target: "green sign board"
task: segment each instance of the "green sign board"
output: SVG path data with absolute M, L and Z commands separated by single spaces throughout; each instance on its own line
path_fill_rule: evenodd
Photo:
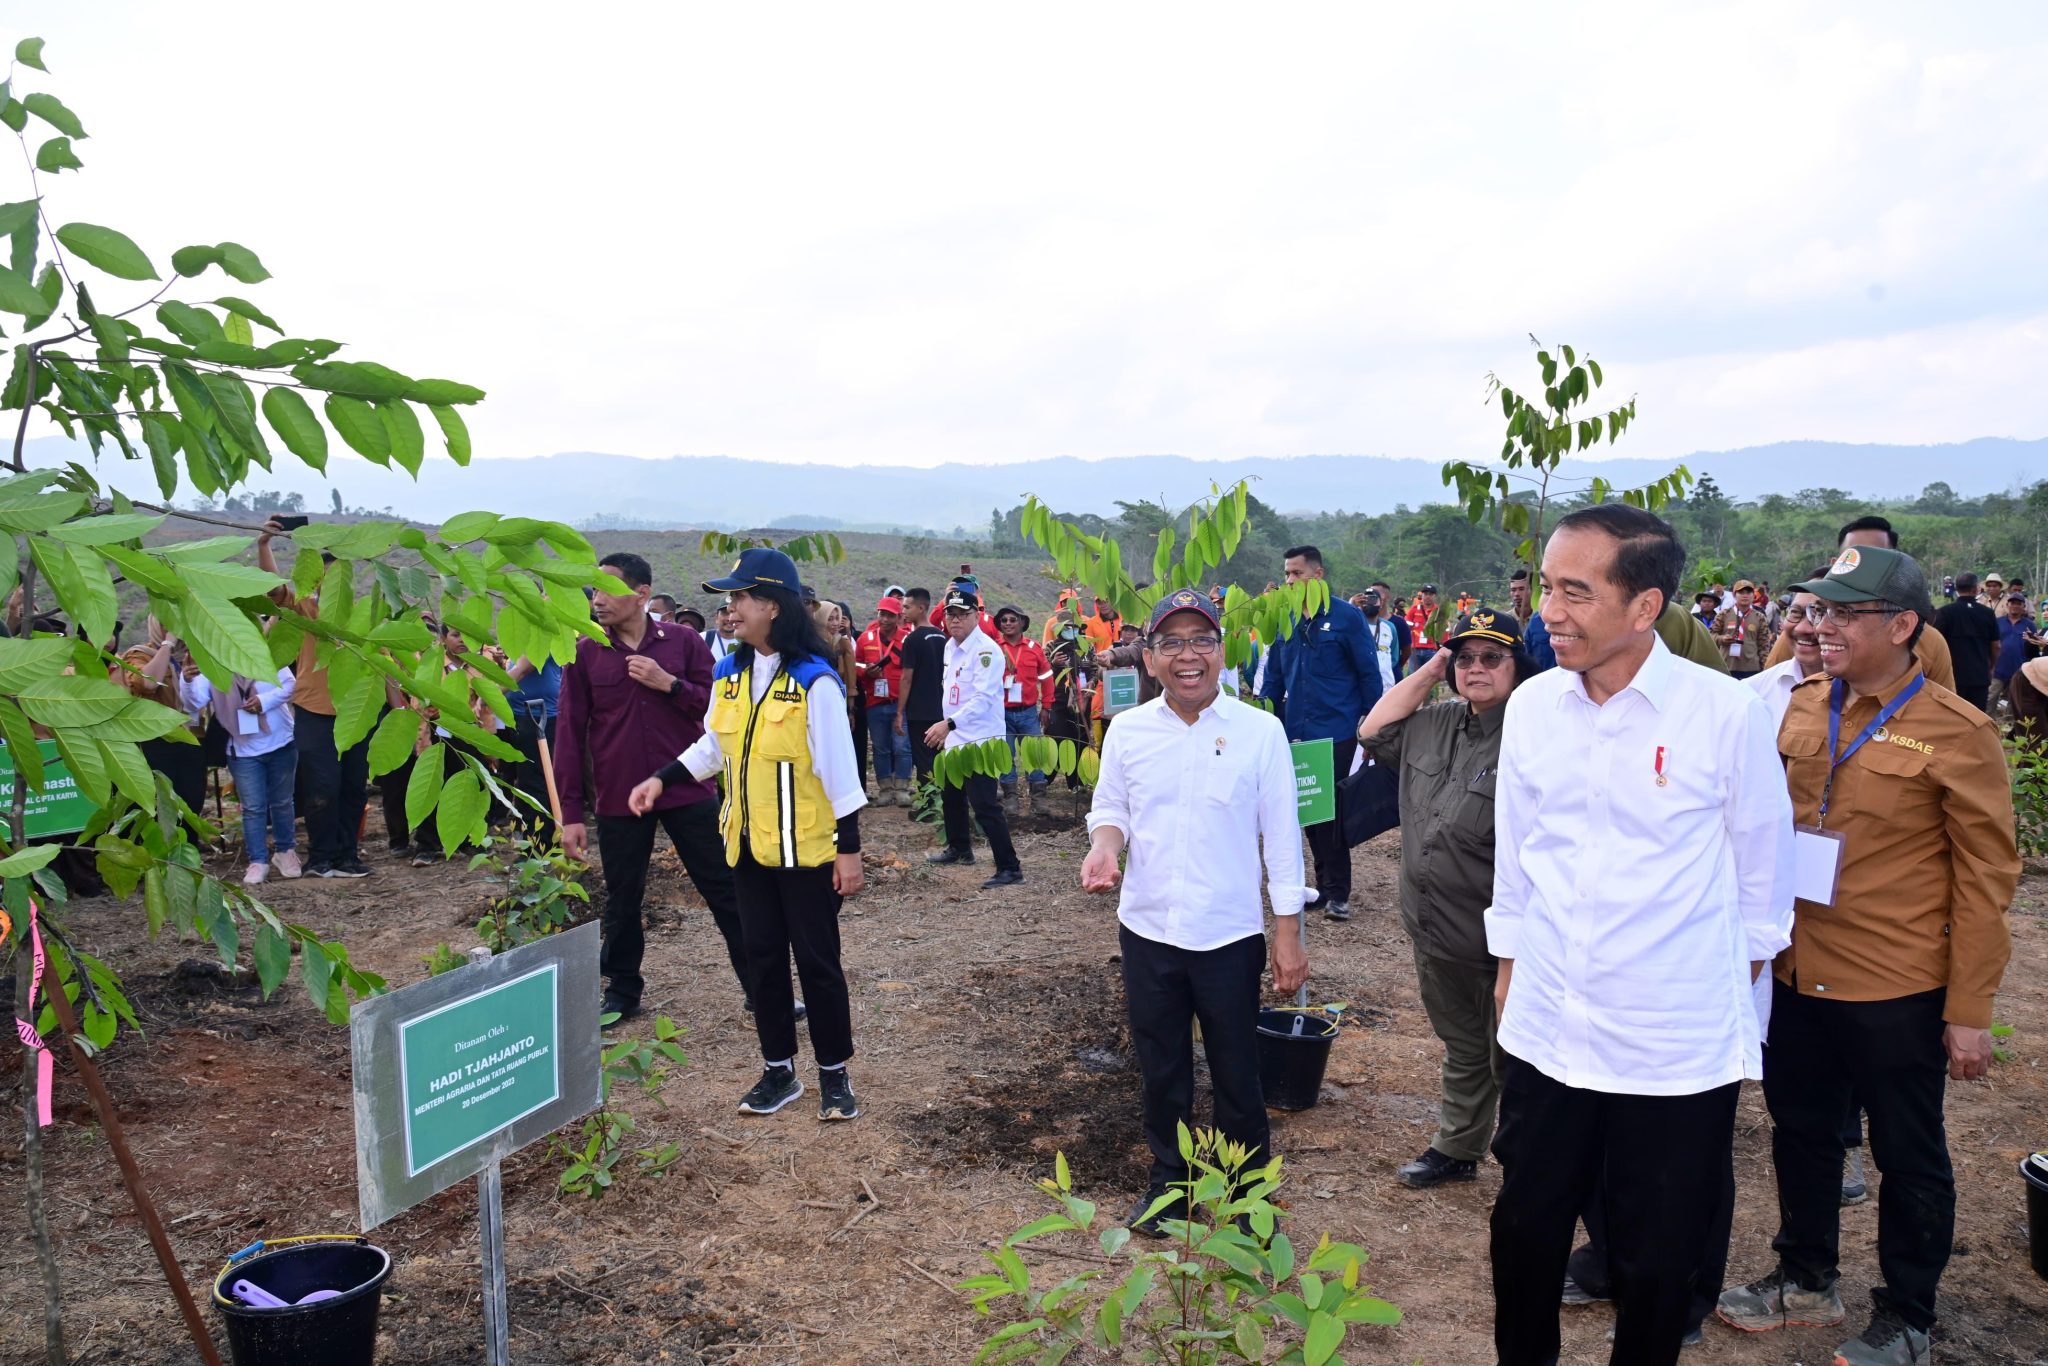
M 561 1088 L 557 1008 L 557 964 L 550 965 L 458 999 L 398 1026 L 407 1176 L 412 1176 L 487 1139 L 558 1098 Z
M 1333 821 L 1336 815 L 1336 785 L 1332 740 L 1322 739 L 1291 744 L 1297 790 L 1298 812 L 1301 825 L 1305 827 Z
M 1141 685 L 1138 670 L 1134 667 L 1119 667 L 1106 670 L 1103 675 L 1105 692 L 1103 710 L 1105 715 L 1112 716 L 1140 705 Z
M 84 829 L 98 808 L 78 786 L 61 759 L 55 740 L 37 742 L 45 765 L 43 787 L 28 793 L 25 834 L 30 838 L 76 833 Z M 0 742 L 0 810 L 11 809 L 15 778 L 12 756 L 4 744 Z

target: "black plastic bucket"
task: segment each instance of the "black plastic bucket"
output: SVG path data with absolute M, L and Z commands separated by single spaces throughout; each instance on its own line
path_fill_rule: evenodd
M 2028 1219 L 2031 1263 L 2037 1275 L 2048 1281 L 2048 1151 L 2034 1154 L 2020 1163 L 2020 1171 L 2027 1185 L 2028 1203 Z
M 361 1238 L 319 1237 L 252 1244 L 229 1260 L 214 1281 L 212 1300 L 224 1323 L 234 1366 L 373 1366 L 382 1286 L 391 1271 L 387 1253 Z M 286 1302 L 283 1308 L 255 1308 L 232 1296 L 231 1286 L 242 1279 Z M 337 1296 L 302 1305 L 296 1302 L 316 1291 L 338 1291 Z
M 1338 1032 L 1337 1022 L 1322 1011 L 1268 1009 L 1260 1011 L 1258 1029 L 1260 1068 L 1265 1102 L 1269 1107 L 1289 1111 L 1306 1110 L 1316 1105 L 1330 1053 Z

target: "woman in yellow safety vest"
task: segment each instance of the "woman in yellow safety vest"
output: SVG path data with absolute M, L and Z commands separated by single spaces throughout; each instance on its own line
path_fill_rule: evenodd
M 722 835 L 735 880 L 756 1028 L 766 1065 L 761 1079 L 738 1104 L 744 1114 L 771 1114 L 804 1094 L 793 1068 L 797 1043 L 787 963 L 793 955 L 808 1007 L 808 1026 L 819 1071 L 821 1120 L 851 1120 L 860 1113 L 845 1067 L 853 1052 L 849 1000 L 841 959 L 838 917 L 842 900 L 864 886 L 857 813 L 866 800 L 856 761 L 843 681 L 803 601 L 795 565 L 784 552 L 758 547 L 743 552 L 730 575 L 704 584 L 706 592 L 728 593 L 738 646 L 716 664 L 704 736 L 680 757 L 634 789 L 628 805 L 637 815 L 649 809 L 669 781 L 723 774 Z

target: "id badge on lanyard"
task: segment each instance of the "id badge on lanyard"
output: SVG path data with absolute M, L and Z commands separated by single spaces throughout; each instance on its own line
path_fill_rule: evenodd
M 1795 825 L 1795 896 L 1820 905 L 1832 905 L 1837 888 L 1844 843 L 1842 832 L 1825 829 L 1835 772 L 1867 742 L 1876 736 L 1924 685 L 1924 674 L 1915 677 L 1844 749 L 1840 748 L 1841 721 L 1848 687 L 1838 679 L 1831 684 L 1828 748 L 1829 768 L 1814 825 Z

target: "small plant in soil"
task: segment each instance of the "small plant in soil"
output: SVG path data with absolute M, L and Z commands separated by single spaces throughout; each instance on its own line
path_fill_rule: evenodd
M 471 858 L 470 868 L 491 865 L 505 885 L 477 926 L 481 942 L 496 954 L 575 926 L 586 911 L 590 896 L 580 880 L 588 871 L 564 855 L 559 846 L 520 836 L 486 838 L 484 851 Z
M 550 1154 L 566 1163 L 558 1184 L 563 1191 L 599 1200 L 620 1178 L 619 1166 L 629 1154 L 629 1141 L 637 1126 L 631 1115 L 608 1106 L 614 1083 L 632 1085 L 665 1109 L 659 1093 L 671 1065 L 684 1066 L 689 1062 L 678 1041 L 686 1031 L 668 1016 L 655 1019 L 653 1040 L 621 1039 L 603 1049 L 600 1108 L 582 1120 L 567 1138 L 558 1136 L 551 1141 Z M 632 1170 L 650 1177 L 663 1177 L 680 1155 L 679 1144 L 671 1142 L 631 1150 Z M 608 1029 L 620 1017 L 608 1012 L 601 1021 Z
M 1355 1324 L 1398 1324 L 1401 1311 L 1360 1284 L 1366 1251 L 1324 1236 L 1299 1268 L 1295 1246 L 1278 1225 L 1287 1213 L 1271 1200 L 1282 1182 L 1280 1157 L 1252 1169 L 1246 1149 L 1209 1128 L 1193 1133 L 1181 1124 L 1178 1144 L 1191 1178 L 1167 1191 L 1147 1212 L 1169 1236 L 1159 1251 L 1132 1242 L 1131 1229 L 1113 1225 L 1099 1231 L 1102 1252 L 1129 1260 L 1127 1271 L 1088 1270 L 1042 1288 L 1016 1249 L 1032 1240 L 1062 1232 L 1095 1233 L 1096 1206 L 1074 1195 L 1066 1155 L 1056 1155 L 1055 1177 L 1039 1186 L 1060 1208 L 1019 1228 L 986 1255 L 995 1272 L 960 1282 L 979 1315 L 1014 1296 L 1025 1316 L 995 1329 L 972 1360 L 977 1364 L 1022 1361 L 1054 1366 L 1084 1346 L 1109 1354 L 1108 1359 L 1207 1366 L 1227 1360 L 1309 1366 L 1332 1362 Z

